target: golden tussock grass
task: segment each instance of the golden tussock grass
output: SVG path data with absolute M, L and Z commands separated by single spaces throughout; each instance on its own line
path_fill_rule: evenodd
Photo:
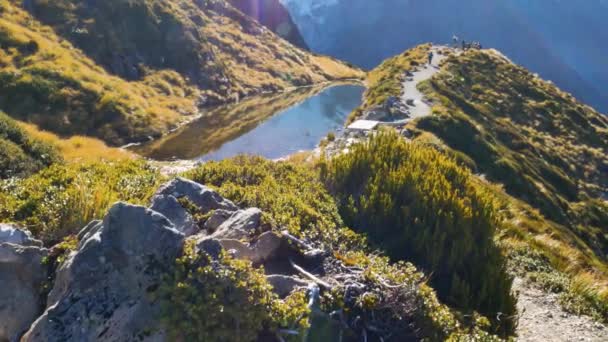
M 59 151 L 66 162 L 92 162 L 106 160 L 118 161 L 139 158 L 133 153 L 123 149 L 110 147 L 106 145 L 103 141 L 91 137 L 81 136 L 75 136 L 68 138 L 62 138 L 51 132 L 40 130 L 36 125 L 20 122 L 20 126 L 27 131 L 28 134 L 35 138 L 55 146 Z

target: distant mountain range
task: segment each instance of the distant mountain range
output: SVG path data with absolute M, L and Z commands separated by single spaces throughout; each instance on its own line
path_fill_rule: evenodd
M 462 39 L 479 41 L 486 47 L 498 48 L 516 62 L 552 81 L 565 90 L 604 113 L 608 113 L 608 30 L 606 24 L 608 17 L 608 0 L 494 0 L 386 0 L 380 1 L 358 0 L 281 0 L 288 9 L 310 48 L 316 52 L 329 54 L 367 68 L 371 68 L 379 64 L 382 60 L 423 42 L 450 43 L 454 34 Z

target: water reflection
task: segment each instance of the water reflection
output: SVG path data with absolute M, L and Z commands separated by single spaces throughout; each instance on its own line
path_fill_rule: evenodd
M 159 140 L 135 148 L 136 152 L 156 160 L 187 159 L 210 160 L 219 160 L 239 154 L 256 154 L 272 159 L 279 158 L 303 150 L 313 149 L 326 134 L 341 127 L 349 113 L 360 104 L 363 91 L 363 87 L 351 85 L 340 85 L 329 88 L 307 88 L 284 94 L 255 97 L 238 103 L 220 107 L 209 111 L 203 117 L 175 132 Z

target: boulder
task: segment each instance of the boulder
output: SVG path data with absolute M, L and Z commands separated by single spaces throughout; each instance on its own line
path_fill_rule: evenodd
M 42 247 L 42 242 L 33 238 L 31 233 L 27 230 L 23 229 L 11 224 L 6 224 L 0 223 L 0 243 L 10 243 L 19 245 L 24 246 L 35 246 Z
M 180 203 L 179 199 L 184 198 L 188 199 L 201 213 L 206 213 L 212 210 L 215 211 L 207 222 L 204 228 L 209 231 L 213 231 L 235 212 L 239 208 L 228 200 L 223 198 L 216 192 L 207 187 L 186 179 L 178 177 L 162 186 L 153 197 L 151 207 L 151 209 L 156 211 L 166 216 L 174 225 L 177 230 L 188 236 L 197 234 L 200 230 L 200 228 L 190 212 Z
M 47 276 L 47 269 L 43 262 L 44 258 L 48 255 L 48 250 L 40 247 L 41 243 L 31 238 L 30 232 L 8 225 L 0 225 L 0 341 L 18 341 L 20 337 L 29 327 L 42 311 L 44 299 L 41 294 L 44 282 Z M 15 243 L 23 243 L 23 245 Z
M 211 235 L 212 238 L 219 239 L 234 239 L 238 240 L 250 237 L 260 225 L 262 211 L 257 208 L 249 208 L 244 210 L 239 210 L 235 212 L 225 221 Z
M 176 197 L 169 195 L 158 195 L 153 198 L 152 202 L 151 209 L 162 214 L 172 222 L 177 230 L 188 236 L 196 234 L 200 229 L 192 216 L 179 202 Z
M 227 239 L 219 240 L 219 242 L 223 248 L 233 254 L 235 258 L 250 260 L 255 266 L 259 266 L 265 262 L 274 258 L 277 256 L 283 241 L 281 237 L 272 232 L 266 232 L 259 237 L 257 242 L 251 246 L 248 246 L 239 240 Z
M 204 252 L 208 255 L 213 259 L 218 259 L 223 249 L 223 248 L 219 241 L 211 238 L 204 238 L 196 242 L 196 247 L 195 252 L 197 253 Z
M 234 212 L 220 209 L 214 211 L 204 224 L 203 228 L 207 231 L 209 232 L 213 232 L 217 230 L 217 228 L 229 218 L 231 217 Z
M 30 329 L 23 337 L 23 341 L 124 341 L 162 339 L 162 332 L 159 327 L 160 309 L 152 294 L 159 287 L 164 275 L 170 272 L 183 246 L 184 235 L 176 230 L 171 222 L 161 214 L 143 207 L 117 203 L 110 209 L 103 222 L 89 225 L 77 251 L 71 254 L 57 272 L 55 284 L 49 296 L 47 309 L 32 325 Z
M 178 199 L 185 197 L 198 207 L 204 214 L 212 210 L 221 209 L 232 211 L 238 210 L 238 207 L 230 201 L 222 197 L 215 191 L 207 187 L 186 179 L 178 177 L 167 183 L 160 188 L 154 196 L 172 196 Z
M 77 235 L 77 239 L 80 241 L 84 241 L 86 240 L 99 229 L 102 222 L 101 220 L 94 220 L 90 222 L 85 226 L 85 227 L 81 229 Z

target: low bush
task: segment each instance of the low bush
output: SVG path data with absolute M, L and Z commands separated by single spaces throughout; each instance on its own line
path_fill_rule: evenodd
M 364 233 L 379 248 L 386 251 L 390 257 L 399 260 L 410 260 L 432 274 L 431 283 L 441 298 L 453 305 L 466 311 L 476 310 L 493 319 L 499 312 L 510 317 L 515 311 L 515 299 L 511 294 L 511 279 L 506 272 L 506 263 L 493 240 L 498 221 L 493 197 L 473 184 L 471 174 L 443 154 L 434 149 L 402 140 L 397 133 L 389 131 L 378 135 L 366 143 L 354 146 L 349 154 L 339 156 L 322 165 L 322 177 L 330 190 L 336 196 L 342 217 L 348 225 Z M 513 321 L 503 319 L 500 323 L 493 320 L 494 328 L 504 333 L 512 333 L 514 326 Z
M 26 176 L 54 163 L 62 160 L 54 147 L 31 137 L 27 132 L 20 128 L 16 122 L 5 114 L 0 111 L 0 179 Z
M 257 207 L 266 212 L 275 227 L 288 230 L 292 234 L 332 248 L 348 246 L 364 246 L 363 241 L 351 231 L 343 227 L 343 223 L 333 199 L 320 182 L 315 172 L 307 168 L 284 162 L 277 163 L 258 157 L 239 156 L 235 158 L 218 162 L 208 162 L 188 172 L 184 176 L 202 184 L 215 187 L 223 196 L 232 200 L 242 207 Z
M 76 232 L 91 220 L 103 217 L 110 206 L 117 201 L 124 201 L 136 204 L 147 204 L 150 197 L 160 184 L 162 178 L 157 171 L 142 161 L 125 160 L 116 162 L 73 164 L 55 164 L 28 178 L 22 179 L 13 178 L 0 182 L 0 221 L 11 221 L 23 224 L 36 236 L 44 241 L 48 245 L 58 242 L 63 238 Z
M 163 322 L 172 340 L 195 341 L 256 341 L 261 333 L 266 332 L 274 335 L 278 327 L 303 332 L 308 326 L 308 314 L 307 299 L 303 292 L 295 292 L 284 300 L 280 300 L 272 291 L 272 286 L 267 282 L 262 270 L 253 268 L 249 261 L 234 259 L 224 253 L 216 261 L 204 252 L 195 253 L 193 244 L 186 244 L 184 255 L 177 260 L 174 273 L 160 289 L 163 312 Z
M 221 194 L 243 207 L 255 206 L 262 209 L 275 228 L 288 230 L 293 234 L 314 244 L 334 252 L 334 257 L 342 262 L 345 266 L 363 270 L 361 282 L 375 291 L 361 293 L 355 297 L 343 286 L 338 286 L 332 291 L 323 291 L 320 306 L 323 313 L 342 312 L 345 320 L 361 322 L 378 322 L 397 339 L 402 338 L 423 337 L 431 340 L 458 339 L 462 337 L 483 336 L 488 335 L 479 328 L 469 333 L 450 308 L 440 302 L 434 290 L 427 284 L 424 276 L 410 263 L 400 262 L 392 264 L 388 258 L 378 253 L 370 253 L 368 244 L 362 236 L 346 228 L 340 217 L 334 198 L 328 193 L 315 170 L 285 162 L 272 162 L 258 157 L 240 156 L 232 159 L 204 164 L 184 174 L 187 178 L 216 188 Z M 314 318 L 308 336 L 323 336 L 328 339 L 326 334 L 336 333 L 324 325 L 326 320 L 321 318 L 317 325 Z M 344 329 L 344 338 L 355 332 Z

